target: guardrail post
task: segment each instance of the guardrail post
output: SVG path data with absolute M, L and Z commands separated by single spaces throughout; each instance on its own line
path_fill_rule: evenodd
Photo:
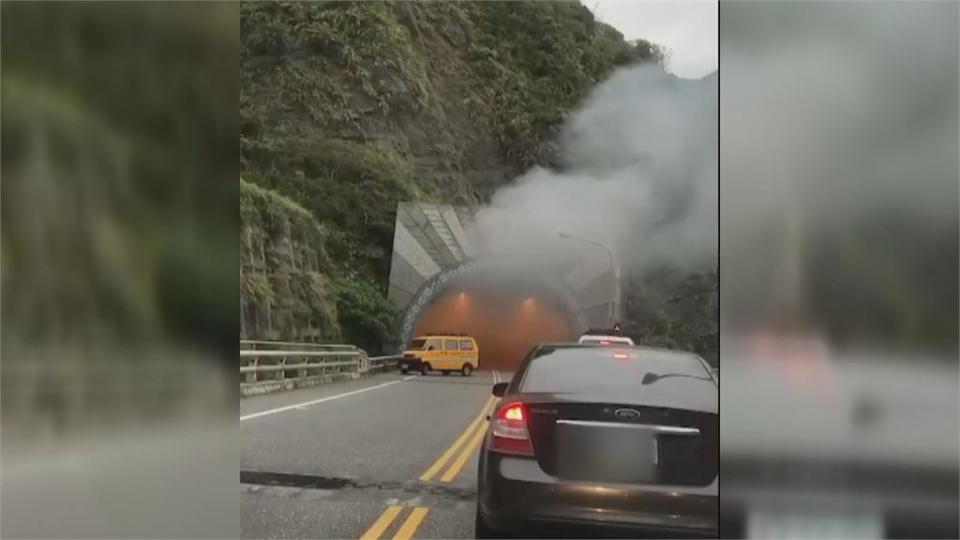
M 250 365 L 254 368 L 254 370 L 246 374 L 246 383 L 258 383 L 258 370 L 257 372 L 259 356 L 253 356 L 250 361 Z

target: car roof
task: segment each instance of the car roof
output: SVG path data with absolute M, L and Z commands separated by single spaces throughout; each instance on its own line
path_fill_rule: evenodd
M 667 353 L 685 356 L 692 356 L 700 358 L 696 353 L 688 351 L 655 347 L 643 345 L 636 345 L 622 344 L 621 348 L 650 352 Z M 594 343 L 560 342 L 538 343 L 535 348 L 548 348 L 567 349 L 582 348 L 586 349 L 607 348 Z

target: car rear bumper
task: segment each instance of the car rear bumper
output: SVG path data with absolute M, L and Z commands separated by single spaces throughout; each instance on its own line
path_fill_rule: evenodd
M 722 538 L 749 538 L 758 536 L 750 528 L 751 517 L 757 514 L 781 514 L 796 522 L 795 527 L 808 527 L 813 530 L 822 531 L 821 525 L 828 515 L 835 522 L 862 521 L 865 513 L 877 520 L 881 538 L 958 538 L 958 500 L 955 486 L 952 494 L 935 491 L 924 493 L 910 491 L 871 493 L 865 490 L 851 491 L 833 487 L 817 487 L 779 484 L 775 486 L 751 487 L 734 484 L 729 489 L 725 487 L 720 516 L 720 533 Z M 810 532 L 793 530 L 799 537 Z
M 479 510 L 486 523 L 494 529 L 533 537 L 554 535 L 588 537 L 654 535 L 658 537 L 718 537 L 718 501 L 716 480 L 709 486 L 698 487 L 678 486 L 637 486 L 565 482 L 544 473 L 535 460 L 485 452 L 481 460 Z

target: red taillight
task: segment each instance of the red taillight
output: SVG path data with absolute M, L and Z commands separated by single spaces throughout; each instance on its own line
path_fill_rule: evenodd
M 522 455 L 533 455 L 533 450 L 526 424 L 526 416 L 523 405 L 519 403 L 510 403 L 499 408 L 493 420 L 491 428 L 491 442 L 490 449 L 498 452 Z
M 600 343 L 602 345 L 610 345 L 611 342 L 606 340 L 601 340 Z
M 613 355 L 614 358 L 619 359 L 626 359 L 630 357 L 627 353 L 619 352 L 615 352 Z
M 521 405 L 516 404 L 502 410 L 501 414 L 503 419 L 510 420 L 524 421 L 523 409 Z

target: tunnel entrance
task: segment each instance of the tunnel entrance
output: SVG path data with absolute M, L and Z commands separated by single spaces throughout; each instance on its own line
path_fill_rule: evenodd
M 413 336 L 435 333 L 462 333 L 472 336 L 477 340 L 480 352 L 480 369 L 515 370 L 525 355 L 535 343 L 572 341 L 578 334 L 578 325 L 569 305 L 553 291 L 536 281 L 504 276 L 465 276 L 451 282 L 435 295 L 433 299 L 421 312 L 414 325 Z
M 402 201 L 397 206 L 388 296 L 398 315 L 396 336 L 388 348 L 399 353 L 416 336 L 429 332 L 467 333 L 479 340 L 481 368 L 513 369 L 534 343 L 571 340 L 587 328 L 608 324 L 612 313 L 616 313 L 618 290 L 610 285 L 616 278 L 615 268 L 604 258 L 600 259 L 565 244 L 563 249 L 523 244 L 493 249 L 475 225 L 475 208 Z M 508 235 L 525 225 L 509 223 L 499 234 Z M 549 234 L 544 241 L 557 236 Z

